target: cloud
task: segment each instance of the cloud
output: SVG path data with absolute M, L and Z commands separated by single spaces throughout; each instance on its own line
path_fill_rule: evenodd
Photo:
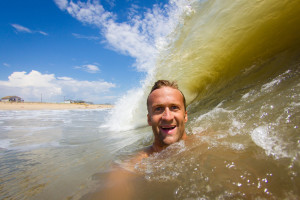
M 94 36 L 89 36 L 81 35 L 76 33 L 72 33 L 73 36 L 80 39 L 96 40 L 98 40 L 100 39 L 100 37 Z
M 10 67 L 10 64 L 6 63 L 3 63 L 3 66 L 8 67 Z
M 131 6 L 128 10 L 128 18 L 131 19 L 135 17 L 139 12 L 138 10 L 141 8 L 139 6 L 135 4 L 131 4 Z
M 43 74 L 37 71 L 33 70 L 29 73 L 23 72 L 14 72 L 8 77 L 8 81 L 0 81 L 0 91 L 1 95 L 6 96 L 16 95 L 21 97 L 26 101 L 40 101 L 41 93 L 43 96 L 43 100 L 49 102 L 59 102 L 63 101 L 64 97 L 76 100 L 78 99 L 82 100 L 95 102 L 95 103 L 108 100 L 105 97 L 110 90 L 110 89 L 115 87 L 115 84 L 103 81 L 81 81 L 68 77 L 57 77 L 53 74 Z
M 170 34 L 178 24 L 182 13 L 188 12 L 190 8 L 188 0 L 171 0 L 169 4 L 165 5 L 154 5 L 152 9 L 149 9 L 140 16 L 136 15 L 138 7 L 133 5 L 129 10 L 129 21 L 121 23 L 116 22 L 117 16 L 112 13 L 105 10 L 99 2 L 90 0 L 85 3 L 80 1 L 54 0 L 60 9 L 68 12 L 72 16 L 84 24 L 90 24 L 98 27 L 101 31 L 102 36 L 104 36 L 107 47 L 123 54 L 128 55 L 136 59 L 135 67 L 140 71 L 151 73 L 154 67 L 157 54 L 160 49 L 166 46 L 167 43 L 166 36 Z
M 67 0 L 55 0 L 55 2 L 60 9 L 62 10 L 67 8 L 68 2 Z
M 99 70 L 98 66 L 91 64 L 86 64 L 88 65 L 77 66 L 73 68 L 78 69 L 80 69 L 89 73 L 98 73 L 100 72 L 100 68 Z
M 108 20 L 113 17 L 113 14 L 109 12 L 105 11 L 102 5 L 100 5 L 98 1 L 89 1 L 85 3 L 80 1 L 79 0 L 76 4 L 72 1 L 70 1 L 64 9 L 66 9 L 69 14 L 78 20 L 84 23 L 95 24 L 93 25 L 100 26 Z M 54 1 L 57 2 L 57 0 Z
M 115 0 L 105 0 L 105 1 L 111 8 L 115 7 L 116 3 L 115 5 Z
M 11 24 L 12 27 L 15 28 L 16 31 L 21 32 L 32 33 L 32 32 L 29 28 L 16 24 Z
M 56 79 L 61 80 L 69 81 L 74 79 L 71 78 L 69 77 L 59 77 Z
M 48 34 L 42 31 L 37 31 L 41 34 L 47 36 Z
M 37 33 L 47 36 L 48 34 L 46 32 L 42 31 L 34 31 L 28 28 L 18 24 L 11 24 L 12 27 L 16 29 L 15 30 L 18 32 L 29 33 Z

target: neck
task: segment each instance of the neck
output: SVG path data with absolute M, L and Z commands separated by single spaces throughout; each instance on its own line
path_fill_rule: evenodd
M 152 145 L 151 150 L 152 148 L 152 153 L 156 152 L 160 152 L 166 148 L 168 146 L 170 146 L 165 144 L 166 145 L 157 144 L 155 141 Z
M 166 144 L 160 141 L 155 139 L 155 140 L 151 147 L 152 153 L 156 152 L 160 152 L 169 146 L 171 144 Z M 181 139 L 180 138 L 177 142 L 181 141 L 180 140 L 184 140 L 188 137 L 187 136 L 185 132 L 184 133 L 181 138 Z

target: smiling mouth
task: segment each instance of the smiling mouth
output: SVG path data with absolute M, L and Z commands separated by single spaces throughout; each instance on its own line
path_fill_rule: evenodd
M 166 132 L 172 131 L 172 130 L 176 128 L 175 124 L 174 126 L 161 126 L 161 129 Z

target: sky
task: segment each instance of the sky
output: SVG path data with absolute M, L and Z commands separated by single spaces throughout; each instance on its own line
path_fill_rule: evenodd
M 141 82 L 154 69 L 155 59 L 159 48 L 164 45 L 164 39 L 176 25 L 180 13 L 185 4 L 185 0 L 144 0 L 140 1 L 134 0 L 104 0 L 100 1 L 88 0 L 74 1 L 62 0 L 0 0 L 0 97 L 17 95 L 26 101 L 61 102 L 68 99 L 89 101 L 95 103 L 107 103 L 114 104 L 118 99 L 129 91 L 141 86 Z

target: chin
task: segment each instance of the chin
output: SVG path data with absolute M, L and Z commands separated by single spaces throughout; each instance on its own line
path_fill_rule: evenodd
M 177 142 L 179 140 L 175 138 L 165 138 L 163 141 L 165 144 L 170 145 Z

